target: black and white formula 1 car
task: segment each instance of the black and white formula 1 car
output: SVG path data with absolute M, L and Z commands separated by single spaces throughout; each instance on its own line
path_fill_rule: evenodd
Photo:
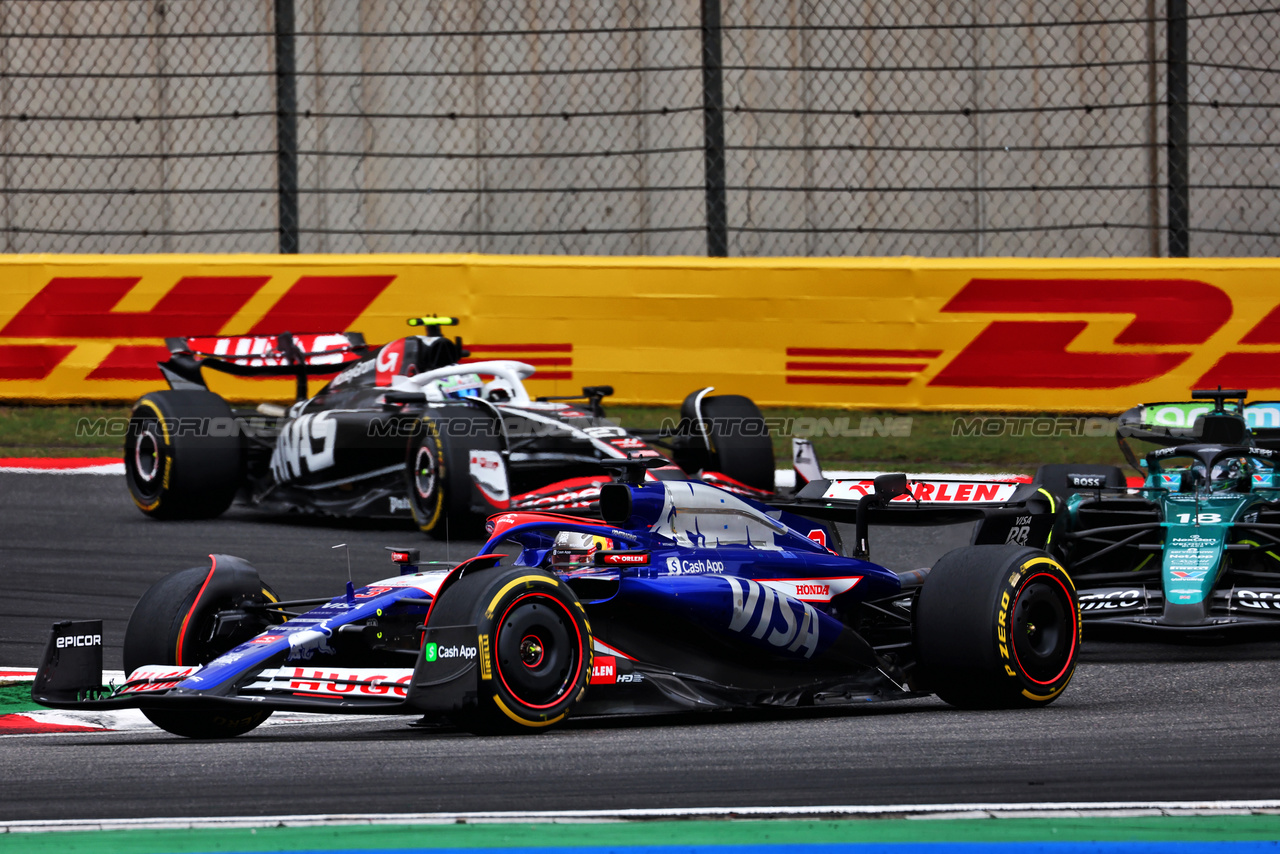
M 519 510 L 494 516 L 490 538 L 473 558 L 448 569 L 419 568 L 410 549 L 395 554 L 402 574 L 316 600 L 280 601 L 246 561 L 225 555 L 163 578 L 142 597 L 129 620 L 123 643 L 125 682 L 103 687 L 101 621 L 56 624 L 32 689 L 34 700 L 49 707 L 82 709 L 141 708 L 154 724 L 180 736 L 231 737 L 253 729 L 276 710 L 443 716 L 475 732 L 538 732 L 573 715 L 629 714 L 753 707 L 794 707 L 899 699 L 929 692 L 965 708 L 1039 707 L 1055 701 L 1072 678 L 1080 637 L 1075 589 L 1059 564 L 1043 551 L 1019 545 L 977 545 L 948 552 L 929 570 L 897 574 L 866 559 L 866 520 L 901 513 L 924 523 L 931 509 L 916 505 L 903 475 L 882 475 L 868 487 L 822 481 L 797 498 L 797 508 L 852 522 L 859 533 L 851 556 L 842 556 L 836 528 L 696 481 L 643 481 L 635 460 L 625 482 L 605 484 L 600 495 L 601 520 Z M 1040 513 L 1035 492 L 995 490 L 963 509 L 986 515 L 987 540 L 1000 543 L 1016 519 Z M 957 481 L 948 485 L 971 494 L 981 485 Z
M 124 447 L 127 483 L 134 501 L 145 514 L 162 519 L 216 517 L 235 501 L 273 512 L 298 511 L 343 516 L 412 517 L 422 530 L 440 536 L 478 534 L 483 519 L 494 512 L 529 509 L 588 514 L 596 507 L 600 486 L 611 479 L 602 463 L 627 457 L 667 461 L 647 474 L 654 480 L 696 477 L 746 495 L 768 497 L 774 489 L 773 447 L 762 414 L 749 398 L 700 390 L 685 399 L 680 427 L 673 431 L 624 429 L 606 418 L 601 400 L 613 392 L 608 386 L 586 387 L 581 398 L 532 399 L 523 383 L 536 369 L 519 361 L 495 360 L 464 363 L 462 343 L 439 333 L 456 319 L 429 317 L 409 320 L 427 331 L 371 349 L 357 333 L 167 340 L 172 358 L 158 366 L 172 390 L 148 393 L 135 403 Z M 240 376 L 296 376 L 299 399 L 289 408 L 269 403 L 241 410 L 207 389 L 202 372 L 209 369 Z M 316 396 L 306 398 L 307 376 L 338 373 Z

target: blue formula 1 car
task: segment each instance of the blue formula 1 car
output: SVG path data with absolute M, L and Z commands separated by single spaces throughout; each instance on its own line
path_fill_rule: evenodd
M 1020 545 L 978 545 L 951 551 L 931 568 L 899 575 L 865 559 L 868 514 L 928 512 L 912 500 L 905 475 L 883 475 L 857 492 L 813 485 L 813 510 L 857 524 L 856 556 L 841 556 L 837 527 L 694 481 L 644 482 L 641 462 L 624 479 L 601 487 L 602 521 L 536 512 L 514 512 L 490 518 L 491 537 L 473 558 L 446 569 L 422 568 L 408 549 L 395 555 L 403 574 L 321 600 L 281 602 L 245 560 L 215 554 L 211 565 L 180 571 L 160 580 L 139 600 L 124 635 L 125 682 L 103 687 L 101 622 L 66 622 L 56 625 L 32 690 L 35 701 L 56 708 L 96 709 L 138 707 L 160 728 L 191 738 L 229 737 L 250 731 L 276 710 L 444 716 L 475 732 L 536 732 L 574 715 L 646 713 L 756 706 L 800 706 L 906 698 L 930 691 L 956 706 L 990 708 L 1044 706 L 1060 695 L 1073 675 L 1079 638 L 1078 608 L 1071 580 L 1046 552 Z M 967 510 L 991 510 L 997 526 L 1042 513 L 1029 486 L 1017 494 L 987 495 Z

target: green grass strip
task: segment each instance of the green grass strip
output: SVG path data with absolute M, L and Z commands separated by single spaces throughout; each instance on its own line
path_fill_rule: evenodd
M 924 471 L 994 471 L 1032 474 L 1038 465 L 1049 463 L 1092 463 L 1125 465 L 1114 436 L 1114 422 L 1105 417 L 1091 417 L 1077 414 L 991 413 L 910 411 L 854 411 L 811 408 L 772 408 L 763 410 L 773 438 L 775 460 L 781 468 L 790 468 L 790 437 L 809 438 L 825 468 Z M 678 409 L 656 407 L 608 407 L 607 414 L 626 428 L 653 428 L 678 422 Z
M 396 825 L 194 830 L 122 830 L 83 832 L 17 833 L 0 835 L 0 851 L 30 854 L 194 854 L 198 852 L 251 852 L 315 850 L 446 848 L 612 848 L 638 846 L 795 845 L 828 843 L 1163 842 L 1209 842 L 1280 840 L 1280 815 L 1221 815 L 1094 818 L 798 821 L 653 821 L 614 823 Z
M 771 408 L 763 411 L 771 427 L 777 465 L 790 468 L 790 436 L 811 438 L 821 461 L 830 469 L 899 469 L 919 471 L 994 471 L 1030 473 L 1042 463 L 1097 463 L 1123 465 L 1123 461 L 1105 418 L 1075 414 L 985 413 L 869 410 L 859 411 L 812 408 Z M 0 406 L 0 457 L 120 456 L 130 408 L 117 405 L 71 405 L 63 406 Z M 625 428 L 652 428 L 679 423 L 678 407 L 606 407 L 607 414 Z
M 91 404 L 58 406 L 0 406 L 0 457 L 17 457 L 122 456 L 124 428 L 128 423 L 129 408 L 124 406 Z
M 31 700 L 32 683 L 28 682 L 10 685 L 0 685 L 0 714 L 5 714 L 46 709 Z

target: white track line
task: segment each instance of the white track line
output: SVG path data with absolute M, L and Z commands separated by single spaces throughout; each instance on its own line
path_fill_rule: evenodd
M 0 473 L 14 473 L 60 475 L 125 475 L 125 469 L 123 461 L 96 465 L 92 465 L 73 468 L 45 468 L 14 466 L 0 466 Z
M 845 817 L 908 818 L 1002 818 L 1131 817 L 1139 815 L 1178 816 L 1240 814 L 1280 814 L 1280 800 L 1209 800 L 1199 801 L 1067 802 L 871 805 L 843 805 L 794 807 L 683 808 L 611 810 L 513 811 L 359 814 L 334 814 L 258 816 L 27 821 L 0 822 L 0 833 L 77 830 L 164 829 L 199 829 L 314 826 L 485 823 L 587 823 L 674 819 L 788 819 L 833 820 Z

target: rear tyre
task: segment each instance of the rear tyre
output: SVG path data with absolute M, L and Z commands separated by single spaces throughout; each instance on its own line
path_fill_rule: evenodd
M 949 704 L 963 708 L 1013 708 L 1045 706 L 1059 696 L 1073 676 L 1080 639 L 1080 620 L 1075 588 L 1065 570 L 1051 556 L 1037 549 L 1008 545 L 981 545 L 952 550 L 935 563 L 919 594 L 914 612 L 915 642 L 923 685 Z
M 750 398 L 739 395 L 706 396 L 701 400 L 701 416 L 704 433 L 700 433 L 698 423 L 699 414 L 695 405 L 697 393 L 687 396 L 681 407 L 682 424 L 689 425 L 695 435 L 705 435 L 707 447 L 704 454 L 685 452 L 675 460 L 688 471 L 700 468 L 719 473 L 746 485 L 771 492 L 775 489 L 775 465 L 772 441 L 762 412 Z
M 244 477 L 243 452 L 240 428 L 226 402 L 216 394 L 201 390 L 171 390 L 146 394 L 134 404 L 124 446 L 127 485 L 134 502 L 146 515 L 159 519 L 201 519 L 219 516 L 231 505 Z
M 498 451 L 500 444 L 494 419 L 487 413 L 462 411 L 423 419 L 408 446 L 406 464 L 406 487 L 414 519 L 420 530 L 438 539 L 483 537 L 486 513 L 473 511 L 473 503 L 484 503 L 483 496 L 476 496 L 470 472 L 472 451 Z
M 540 732 L 562 721 L 585 693 L 592 667 L 592 642 L 589 623 L 581 603 L 568 587 L 553 575 L 536 569 L 522 567 L 481 571 L 466 576 L 444 590 L 430 613 L 431 625 L 476 625 L 481 638 L 479 648 L 481 675 L 488 669 L 491 679 L 480 678 L 477 703 L 454 716 L 457 726 L 479 734 Z
M 279 597 L 259 579 L 256 570 L 239 558 L 219 554 L 211 567 L 195 567 L 171 573 L 149 588 L 136 605 L 127 624 L 123 649 L 123 660 L 126 676 L 145 664 L 184 667 L 204 664 L 256 635 L 272 622 L 265 617 L 259 622 L 244 623 L 233 632 L 214 637 L 216 616 L 219 612 L 279 601 Z M 270 716 L 270 710 L 179 711 L 172 709 L 144 709 L 143 713 L 155 725 L 171 733 L 190 738 L 230 738 L 254 729 Z

